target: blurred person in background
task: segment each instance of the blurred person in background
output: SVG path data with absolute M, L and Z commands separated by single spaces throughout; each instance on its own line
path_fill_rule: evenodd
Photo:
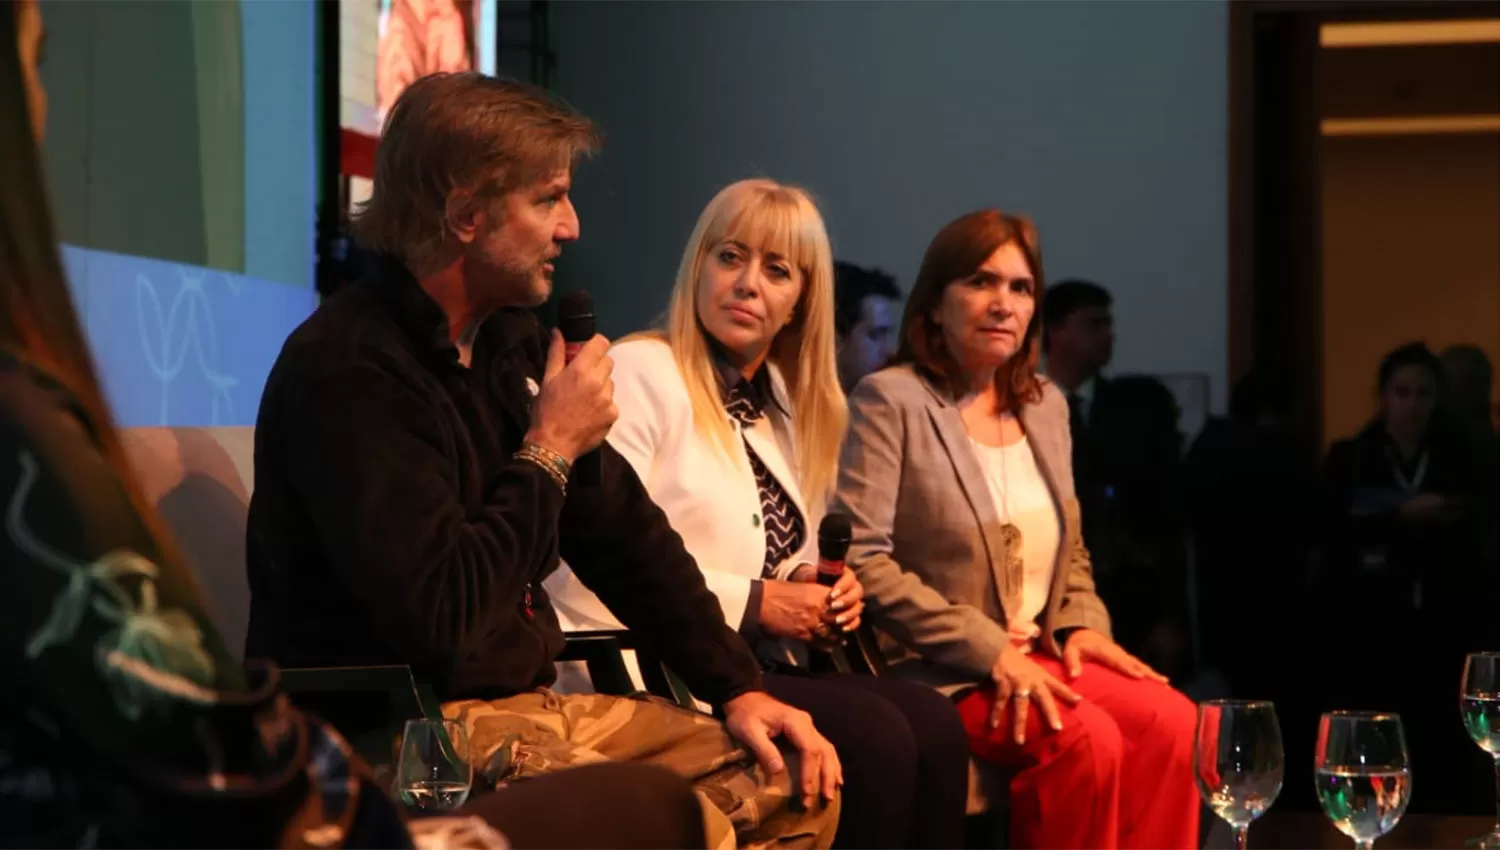
M 835 288 L 834 311 L 839 381 L 847 394 L 864 375 L 884 367 L 896 350 L 896 329 L 899 319 L 901 293 L 892 276 L 878 269 L 865 268 L 838 260 L 834 265 Z
M 1359 434 L 1332 444 L 1324 466 L 1327 542 L 1319 597 L 1331 639 L 1339 643 L 1338 664 L 1327 670 L 1325 703 L 1356 708 L 1394 709 L 1405 717 L 1416 771 L 1424 771 L 1427 792 L 1414 798 L 1413 805 L 1430 810 L 1449 807 L 1466 795 L 1462 764 L 1473 748 L 1455 715 L 1453 700 L 1465 653 L 1495 646 L 1497 622 L 1490 579 L 1482 568 L 1482 531 L 1495 517 L 1479 514 L 1484 486 L 1473 445 L 1451 415 L 1437 404 L 1443 388 L 1442 363 L 1425 345 L 1417 341 L 1394 349 L 1382 359 L 1377 372 L 1378 413 Z
M 1439 359 L 1422 343 L 1409 343 L 1386 354 L 1377 372 L 1379 411 L 1358 435 L 1335 442 L 1328 452 L 1325 473 L 1333 533 L 1331 566 L 1360 578 L 1373 596 L 1369 601 L 1391 610 L 1416 611 L 1434 604 L 1432 583 L 1452 561 L 1472 555 L 1469 536 L 1460 533 L 1472 517 L 1478 482 L 1471 443 L 1454 418 L 1437 405 L 1444 375 Z
M 1494 418 L 1496 410 L 1492 394 L 1494 369 L 1483 349 L 1474 345 L 1452 345 L 1442 352 L 1443 389 L 1439 404 L 1446 409 L 1468 438 L 1478 466 L 1477 476 L 1480 488 L 1475 511 L 1477 517 L 1500 517 L 1500 437 L 1497 433 Z M 1482 573 L 1490 578 L 1489 599 L 1500 599 L 1500 521 L 1482 524 L 1481 557 Z
M 525 848 L 705 846 L 702 816 L 690 785 L 661 768 L 605 765 L 470 799 L 465 815 L 413 819 L 388 798 L 337 731 L 294 708 L 279 688 L 276 668 L 257 661 L 243 667 L 227 649 L 208 614 L 195 580 L 135 478 L 108 409 L 67 286 L 50 216 L 38 148 L 48 108 L 38 73 L 45 37 L 39 5 L 31 0 L 0 0 L 0 500 L 6 519 L 0 534 L 0 555 L 7 591 L 0 607 L 0 840 L 4 846 L 155 846 L 240 847 L 320 846 L 462 848 Z
M 1085 541 L 1093 557 L 1101 596 L 1112 611 L 1117 638 L 1124 646 L 1174 677 L 1188 674 L 1186 551 L 1186 527 L 1181 504 L 1179 410 L 1170 390 L 1157 379 L 1139 374 L 1109 378 L 1102 373 L 1112 360 L 1115 338 L 1111 293 L 1096 283 L 1072 278 L 1048 288 L 1041 312 L 1046 376 L 1055 382 L 1068 401 L 1073 442 L 1074 477 L 1083 511 Z
M 1238 380 L 1232 390 L 1228 417 L 1212 417 L 1195 440 L 1184 461 L 1184 498 L 1195 548 L 1200 629 L 1204 662 L 1221 670 L 1239 695 L 1261 694 L 1282 675 L 1263 663 L 1267 649 L 1249 636 L 1263 617 L 1279 622 L 1310 583 L 1309 567 L 1321 521 L 1316 458 L 1289 426 L 1291 400 L 1287 384 L 1263 372 L 1253 372 Z
M 1305 651 L 1306 637 L 1321 619 L 1310 599 L 1314 564 L 1322 526 L 1317 453 L 1291 426 L 1292 399 L 1287 381 L 1265 371 L 1252 371 L 1234 384 L 1227 417 L 1210 417 L 1183 460 L 1184 506 L 1193 545 L 1201 668 L 1218 671 L 1226 680 L 1230 697 L 1274 700 L 1288 752 L 1312 751 L 1319 712 L 1317 697 L 1304 683 L 1318 678 L 1321 660 Z M 1277 806 L 1315 807 L 1313 788 L 1307 783 L 1290 783 L 1283 790 Z
M 1443 393 L 1440 402 L 1476 442 L 1493 441 L 1496 437 L 1494 400 L 1492 396 L 1494 375 L 1492 364 L 1483 349 L 1476 345 L 1460 344 L 1445 348 L 1440 357 L 1443 371 Z

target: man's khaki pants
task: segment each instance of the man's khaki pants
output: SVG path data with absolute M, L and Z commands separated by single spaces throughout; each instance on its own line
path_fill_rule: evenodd
M 715 719 L 651 696 L 622 697 L 597 694 L 559 695 L 548 688 L 499 700 L 463 700 L 443 704 L 444 717 L 462 722 L 468 735 L 472 763 L 493 782 L 513 781 L 581 765 L 612 761 L 652 764 L 665 767 L 692 781 L 703 806 L 708 847 L 830 848 L 838 822 L 840 800 L 815 805 L 811 811 L 799 811 L 790 794 L 800 766 L 795 753 L 786 753 L 786 771 L 770 778 L 751 756 Z

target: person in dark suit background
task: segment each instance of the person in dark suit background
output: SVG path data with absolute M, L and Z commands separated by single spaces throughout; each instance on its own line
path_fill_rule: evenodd
M 1264 665 L 1265 644 L 1248 638 L 1245 616 L 1272 616 L 1282 623 L 1299 614 L 1310 578 L 1310 563 L 1321 525 L 1316 454 L 1292 429 L 1290 385 L 1263 371 L 1252 371 L 1234 383 L 1228 417 L 1211 417 L 1193 443 L 1183 462 L 1184 513 L 1192 536 L 1196 558 L 1196 584 L 1203 663 L 1224 673 L 1236 695 L 1267 695 L 1285 679 L 1285 671 Z
M 1443 392 L 1439 402 L 1477 443 L 1492 444 L 1496 438 L 1494 419 L 1496 409 L 1492 397 L 1493 367 L 1483 348 L 1472 344 L 1456 344 L 1445 348 L 1440 355 L 1443 373 Z
M 1493 517 L 1500 513 L 1500 436 L 1496 432 L 1494 416 L 1496 411 L 1492 396 L 1493 367 L 1483 348 L 1470 344 L 1457 344 L 1445 348 L 1440 355 L 1443 371 L 1442 391 L 1438 403 L 1467 437 L 1475 454 L 1480 488 L 1474 515 Z M 1491 523 L 1481 534 L 1482 559 L 1493 595 L 1500 581 L 1500 524 Z
M 1311 752 L 1321 705 L 1305 682 L 1318 676 L 1321 659 L 1304 651 L 1307 635 L 1318 626 L 1320 614 L 1309 592 L 1321 528 L 1317 450 L 1293 428 L 1291 384 L 1273 373 L 1260 368 L 1238 379 L 1231 392 L 1228 416 L 1211 417 L 1191 445 L 1183 462 L 1183 506 L 1193 547 L 1199 668 L 1217 671 L 1227 683 L 1230 697 L 1271 700 L 1275 703 L 1287 752 Z M 1317 810 L 1312 784 L 1289 783 L 1277 800 L 1278 808 Z
M 1174 396 L 1161 382 L 1148 376 L 1104 377 L 1102 372 L 1112 359 L 1115 338 L 1111 294 L 1097 283 L 1072 278 L 1048 289 L 1043 304 L 1043 344 L 1047 373 L 1068 399 L 1073 437 L 1074 475 L 1083 515 L 1085 542 L 1093 555 L 1099 591 L 1115 618 L 1116 635 L 1122 645 L 1170 675 L 1187 673 L 1185 535 L 1179 495 L 1181 436 L 1177 429 L 1178 411 Z
M 877 268 L 867 268 L 837 260 L 834 264 L 835 282 L 835 324 L 838 374 L 842 388 L 847 394 L 865 375 L 883 368 L 896 352 L 896 333 L 901 308 L 902 294 L 892 276 Z

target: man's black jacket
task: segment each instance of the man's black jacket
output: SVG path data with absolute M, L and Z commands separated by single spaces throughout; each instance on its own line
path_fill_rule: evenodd
M 358 282 L 334 294 L 288 338 L 268 378 L 258 415 L 247 547 L 252 606 L 246 654 L 291 666 L 408 664 L 445 699 L 503 697 L 551 683 L 564 638 L 541 582 L 562 556 L 644 645 L 654 649 L 702 699 L 717 704 L 761 685 L 757 662 L 724 618 L 694 561 L 627 462 L 605 445 L 598 487 L 569 486 L 566 497 L 540 467 L 512 458 L 529 426 L 529 409 L 543 375 L 547 337 L 528 310 L 498 311 L 485 321 L 474 344 L 470 368 L 461 367 L 442 312 L 398 262 L 381 257 Z

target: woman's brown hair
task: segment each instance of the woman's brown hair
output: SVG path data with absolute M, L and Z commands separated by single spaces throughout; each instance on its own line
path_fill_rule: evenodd
M 995 251 L 1008 244 L 1016 244 L 1024 256 L 1034 282 L 1033 298 L 1041 306 L 1045 283 L 1037 232 L 1030 219 L 991 208 L 966 214 L 944 226 L 929 244 L 905 308 L 900 330 L 900 345 L 893 364 L 911 363 L 920 373 L 960 398 L 967 391 L 957 359 L 949 352 L 941 328 L 932 318 L 948 285 L 970 278 Z M 1042 389 L 1036 372 L 1039 360 L 1041 318 L 1038 310 L 1033 315 L 1016 354 L 997 370 L 995 380 L 1001 409 L 1014 411 L 1023 404 L 1040 402 Z

